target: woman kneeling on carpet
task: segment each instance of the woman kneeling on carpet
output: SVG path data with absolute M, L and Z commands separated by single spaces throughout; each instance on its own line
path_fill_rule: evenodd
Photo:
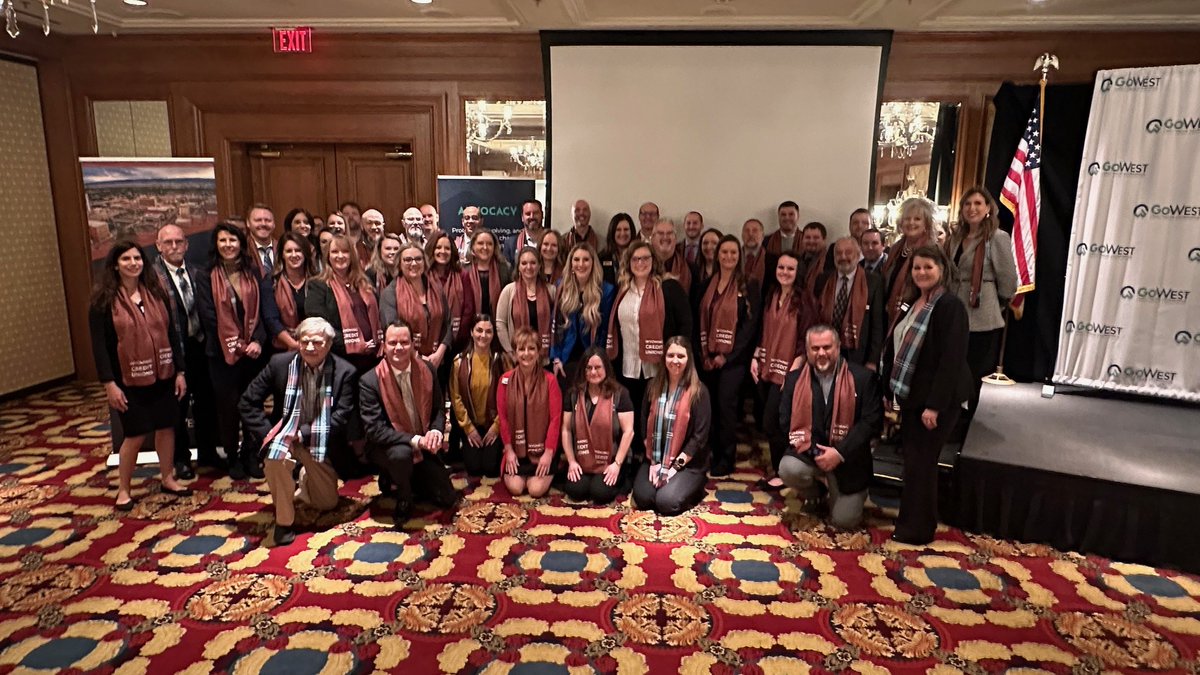
M 458 440 L 468 475 L 477 476 L 499 477 L 502 451 L 497 406 L 498 385 L 502 374 L 510 369 L 510 362 L 502 352 L 493 349 L 494 325 L 490 315 L 480 314 L 475 316 L 470 327 L 471 347 L 455 357 L 451 370 L 450 385 L 450 401 L 454 416 L 453 437 Z
M 566 398 L 562 429 L 563 448 L 568 462 L 566 493 L 571 500 L 581 502 L 591 501 L 597 504 L 608 504 L 620 493 L 619 477 L 634 436 L 634 408 L 629 392 L 617 382 L 612 366 L 601 348 L 592 346 L 585 353 L 570 396 Z
M 555 471 L 555 453 L 559 441 L 562 412 L 561 392 L 554 375 L 541 368 L 541 336 L 527 325 L 517 330 L 513 338 L 517 367 L 502 376 L 497 391 L 500 433 L 504 446 L 502 465 L 503 482 L 512 495 L 518 496 L 526 492 L 533 497 L 540 497 L 548 493 Z
M 698 503 L 704 494 L 709 453 L 707 445 L 711 418 L 711 409 L 708 391 L 699 379 L 686 338 L 675 336 L 666 341 L 664 367 L 649 384 L 642 414 L 647 420 L 645 440 L 647 461 L 637 475 L 633 490 L 633 501 L 640 510 L 652 509 L 661 515 L 669 516 L 678 515 Z
M 119 452 L 117 511 L 132 510 L 131 481 L 136 459 L 146 434 L 153 432 L 163 492 L 178 496 L 191 496 L 191 491 L 177 483 L 174 474 L 174 430 L 179 409 L 178 402 L 186 392 L 182 347 L 170 317 L 168 296 L 155 272 L 146 264 L 136 243 L 128 239 L 115 243 L 106 258 L 104 272 L 100 275 L 92 300 L 89 316 L 94 356 L 100 381 L 104 384 L 109 407 L 115 411 L 124 436 Z

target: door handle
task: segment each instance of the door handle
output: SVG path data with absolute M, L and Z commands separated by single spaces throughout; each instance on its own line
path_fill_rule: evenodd
M 410 151 L 398 150 L 384 153 L 385 159 L 394 160 L 398 160 L 411 159 L 414 154 Z
M 272 159 L 279 158 L 283 155 L 280 151 L 262 150 L 256 150 L 249 153 L 251 157 L 258 158 L 270 158 Z

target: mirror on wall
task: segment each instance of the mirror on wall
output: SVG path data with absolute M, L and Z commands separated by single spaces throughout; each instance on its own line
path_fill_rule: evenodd
M 545 101 L 500 101 L 470 100 L 465 102 L 466 147 L 469 175 L 545 179 L 546 142 Z
M 91 105 L 98 157 L 172 157 L 171 137 L 167 102 L 154 100 L 109 100 L 105 101 L 93 101 Z
M 889 101 L 881 105 L 877 142 L 875 189 L 872 214 L 877 226 L 888 235 L 897 231 L 900 206 L 905 199 L 916 196 L 925 197 L 934 202 L 939 226 L 944 227 L 949 215 L 955 165 L 955 151 L 959 105 L 920 101 Z

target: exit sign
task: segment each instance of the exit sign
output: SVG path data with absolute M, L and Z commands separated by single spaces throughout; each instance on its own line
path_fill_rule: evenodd
M 275 53 L 307 53 L 312 52 L 312 29 L 308 27 L 299 27 L 295 28 L 273 28 L 273 44 Z

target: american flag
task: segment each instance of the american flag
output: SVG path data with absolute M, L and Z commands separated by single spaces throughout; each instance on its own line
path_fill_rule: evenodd
M 1040 169 L 1042 152 L 1039 107 L 1035 104 L 1011 164 L 1001 192 L 1001 202 L 1014 214 L 1014 224 L 1011 241 L 1018 274 L 1018 284 L 1017 293 L 1011 304 L 1018 312 L 1023 302 L 1023 294 L 1033 290 L 1035 286 L 1036 243 L 1040 209 Z

